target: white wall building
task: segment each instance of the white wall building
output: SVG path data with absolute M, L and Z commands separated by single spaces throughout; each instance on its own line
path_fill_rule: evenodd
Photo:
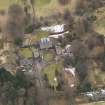
M 46 27 L 42 27 L 41 30 L 44 31 L 55 33 L 63 32 L 64 30 L 64 25 L 66 24 L 60 24 L 62 25 L 57 25 Z

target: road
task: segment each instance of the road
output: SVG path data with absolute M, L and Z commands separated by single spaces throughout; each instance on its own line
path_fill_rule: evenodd
M 35 63 L 34 68 L 35 66 L 35 76 L 37 79 L 37 86 L 40 87 L 44 87 L 43 76 L 42 75 L 43 63 L 36 60 Z
M 44 81 L 42 73 L 43 66 L 43 62 L 41 62 L 38 60 L 34 60 L 33 63 L 33 70 L 35 70 L 35 76 L 36 80 L 35 78 L 36 85 L 37 97 L 36 96 L 38 105 L 48 105 L 47 96 L 46 92 L 47 94 L 47 90 L 46 90 Z

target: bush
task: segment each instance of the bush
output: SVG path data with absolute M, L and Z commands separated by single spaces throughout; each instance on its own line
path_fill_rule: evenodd
M 3 47 L 3 41 L 4 40 L 0 39 L 0 49 L 3 49 L 4 45 Z
M 79 78 L 81 82 L 85 82 L 84 81 L 87 76 L 87 72 L 88 68 L 87 69 L 86 61 L 85 63 L 80 61 L 77 62 L 80 62 L 76 64 L 76 68 Z
M 28 88 L 31 84 L 31 82 L 29 82 L 23 72 L 19 72 L 17 73 L 16 74 L 15 79 L 12 81 L 14 85 L 15 88 L 17 89 L 24 88 Z
M 14 42 L 16 46 L 22 46 L 23 41 L 22 38 L 20 38 L 16 37 Z
M 0 10 L 0 15 L 4 16 L 6 14 L 5 10 Z
M 88 92 L 92 91 L 92 89 L 91 84 L 87 82 L 88 83 L 82 84 L 80 84 L 77 88 L 78 93 L 84 92 Z
M 68 23 L 66 24 L 71 24 L 71 26 L 74 22 L 74 19 L 69 10 L 67 8 L 64 12 L 63 16 L 64 20 Z
M 7 71 L 3 68 L 0 68 L 0 81 L 3 83 L 9 81 L 10 81 L 15 78 Z
M 15 89 L 23 88 L 27 88 L 30 84 L 30 82 L 26 79 L 25 75 L 21 72 L 22 73 L 17 73 L 16 76 L 14 76 L 7 71 L 3 68 L 1 68 L 0 71 L 0 81 L 1 83 L 10 82 L 13 86 Z

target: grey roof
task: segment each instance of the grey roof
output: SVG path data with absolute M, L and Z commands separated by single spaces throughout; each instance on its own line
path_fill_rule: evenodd
M 52 47 L 52 40 L 51 42 L 50 38 L 41 38 L 40 42 L 39 43 L 41 49 L 49 48 Z

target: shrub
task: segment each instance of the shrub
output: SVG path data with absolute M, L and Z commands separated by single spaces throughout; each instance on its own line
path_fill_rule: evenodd
M 23 41 L 22 38 L 20 38 L 16 37 L 14 42 L 16 46 L 21 46 Z
M 88 83 L 83 84 L 78 86 L 77 89 L 78 93 L 84 92 L 88 92 L 92 91 L 92 89 L 91 84 L 87 82 Z

